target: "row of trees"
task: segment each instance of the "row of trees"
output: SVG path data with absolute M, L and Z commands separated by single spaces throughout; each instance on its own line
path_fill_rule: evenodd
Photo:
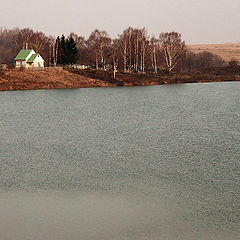
M 34 31 L 31 29 L 27 28 L 21 29 L 17 28 L 8 30 L 9 29 L 1 29 L 0 27 L 0 63 L 2 63 L 11 64 L 13 60 L 16 55 L 20 50 L 25 48 L 27 43 L 29 49 L 33 49 L 41 54 L 47 63 L 51 62 L 51 57 L 55 40 L 55 38 L 50 36 L 46 36 L 43 32 Z
M 184 59 L 186 51 L 185 43 L 181 38 L 181 34 L 174 32 L 160 34 L 159 38 L 149 37 L 145 28 L 140 29 L 128 27 L 130 28 L 125 29 L 121 35 L 119 35 L 117 39 L 111 39 L 106 31 L 94 30 L 86 41 L 81 41 L 78 47 L 80 52 L 79 55 L 83 55 L 82 62 L 87 62 L 95 65 L 96 69 L 103 68 L 101 69 L 106 69 L 107 65 L 111 65 L 114 69 L 118 68 L 126 72 L 126 71 L 145 72 L 146 69 L 151 70 L 157 73 L 159 68 L 162 67 L 166 69 L 169 73 L 176 69 L 179 63 Z M 80 42 L 78 36 L 72 35 L 76 42 Z
M 182 39 L 181 34 L 176 32 L 160 33 L 158 37 L 150 37 L 145 28 L 135 28 L 129 27 L 122 32 L 116 39 L 112 39 L 106 31 L 94 30 L 87 39 L 72 32 L 67 38 L 63 35 L 56 38 L 51 36 L 47 36 L 43 33 L 28 28 L 22 29 L 17 28 L 9 30 L 5 29 L 0 29 L 0 63 L 11 63 L 17 52 L 28 44 L 28 48 L 33 49 L 41 54 L 48 65 L 67 65 L 76 63 L 93 66 L 97 69 L 106 69 L 110 67 L 116 70 L 140 72 L 151 71 L 157 73 L 162 69 L 170 73 L 175 70 L 200 70 L 207 67 L 224 66 L 224 61 L 219 57 L 210 53 L 194 54 L 187 51 L 185 43 Z

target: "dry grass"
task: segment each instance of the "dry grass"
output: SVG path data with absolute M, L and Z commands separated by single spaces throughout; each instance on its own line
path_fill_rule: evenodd
M 195 53 L 199 53 L 204 51 L 208 51 L 214 54 L 216 54 L 223 58 L 226 62 L 229 62 L 232 58 L 236 58 L 239 62 L 240 64 L 240 43 L 226 43 L 224 44 L 199 44 L 187 45 L 188 49 L 193 52 Z
M 110 84 L 105 82 L 101 80 L 88 78 L 80 75 L 73 74 L 69 72 L 64 70 L 58 71 L 24 71 L 22 72 L 18 70 L 13 70 L 9 71 L 0 71 L 0 90 L 15 90 L 34 89 L 38 89 L 61 88 L 70 88 L 93 87 L 100 87 L 109 86 Z

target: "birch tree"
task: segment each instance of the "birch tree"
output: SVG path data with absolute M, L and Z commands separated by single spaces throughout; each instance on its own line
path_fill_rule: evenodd
M 163 56 L 166 69 L 169 74 L 174 70 L 184 57 L 186 50 L 185 42 L 181 40 L 181 34 L 180 34 L 176 32 L 167 32 L 165 33 L 161 33 L 159 37 L 159 41 L 160 43 L 161 49 Z
M 118 63 L 119 59 L 118 61 L 119 51 L 119 39 L 114 39 L 113 41 L 112 39 L 111 46 L 111 57 L 113 68 L 113 76 L 114 80 L 116 78 L 116 74 L 118 66 Z
M 151 62 L 152 68 L 155 74 L 159 73 L 158 72 L 157 63 L 157 52 L 159 48 L 159 43 L 158 39 L 157 39 L 153 36 L 150 41 Z
M 145 71 L 145 61 L 148 45 L 149 43 L 147 34 L 147 30 L 144 28 L 142 29 L 141 30 L 141 38 L 140 40 L 141 44 L 140 61 L 140 69 L 143 74 Z
M 90 50 L 93 54 L 95 58 L 96 69 L 98 69 L 100 67 L 104 69 L 106 68 L 106 60 L 109 53 L 111 43 L 111 39 L 108 35 L 106 31 L 100 31 L 96 29 L 96 30 L 91 33 L 87 42 L 88 46 Z
M 119 37 L 118 41 L 117 45 L 118 44 L 120 59 L 122 60 L 123 66 L 123 71 L 126 72 L 127 70 L 127 61 L 128 51 L 127 53 L 128 45 L 128 35 L 126 29 Z
M 34 32 L 31 37 L 31 39 L 29 39 L 29 41 L 28 45 L 37 52 L 41 52 L 42 50 L 45 46 L 44 46 L 49 39 L 48 39 L 44 33 L 40 32 Z
M 132 51 L 134 48 L 133 49 L 134 40 L 133 33 L 134 29 L 131 27 L 126 28 L 119 37 L 119 49 L 120 59 L 123 66 L 123 71 L 126 72 L 127 70 L 130 71 L 132 70 L 133 57 L 134 55 Z

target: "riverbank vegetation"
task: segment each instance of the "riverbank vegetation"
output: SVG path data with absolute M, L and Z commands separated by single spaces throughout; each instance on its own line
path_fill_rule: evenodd
M 0 72 L 0 90 L 27 89 L 56 88 L 96 87 L 104 86 L 122 86 L 147 85 L 199 82 L 222 81 L 236 81 L 240 80 L 240 68 L 238 65 L 238 59 L 233 57 L 227 62 L 216 54 L 207 51 L 199 52 L 190 51 L 186 45 L 180 33 L 174 32 L 170 32 L 160 33 L 157 37 L 148 35 L 145 28 L 134 28 L 130 27 L 126 29 L 113 40 L 106 31 L 100 30 L 94 30 L 87 39 L 74 33 L 70 33 L 69 36 L 48 36 L 42 32 L 36 31 L 29 28 L 19 29 L 0 29 L 0 64 L 6 64 L 7 68 Z M 33 49 L 41 54 L 45 61 L 46 69 L 43 71 L 26 71 L 13 69 L 13 60 L 19 50 L 26 47 L 27 45 L 29 49 Z
M 206 71 L 218 67 L 224 67 L 234 61 L 237 66 L 239 60 L 234 58 L 234 54 L 228 62 L 219 56 L 207 51 L 199 52 L 189 51 L 180 33 L 174 32 L 170 32 L 160 33 L 156 36 L 149 36 L 147 32 L 146 28 L 135 28 L 129 27 L 119 34 L 117 38 L 112 39 L 106 31 L 97 29 L 93 31 L 87 39 L 74 33 L 70 33 L 66 38 L 64 35 L 55 37 L 46 35 L 43 32 L 35 31 L 29 28 L 19 29 L 20 28 L 10 29 L 4 29 L 0 28 L 0 64 L 6 64 L 9 66 L 13 64 L 13 60 L 19 50 L 28 46 L 29 49 L 33 49 L 37 52 L 44 58 L 46 66 L 67 65 L 77 64 L 81 66 L 87 66 L 96 69 L 111 70 L 127 72 L 150 73 L 157 73 L 163 71 L 167 73 L 176 72 L 183 72 Z

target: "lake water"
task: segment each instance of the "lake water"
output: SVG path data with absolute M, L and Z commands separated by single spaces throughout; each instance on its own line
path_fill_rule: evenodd
M 127 87 L 80 89 L 0 92 L 0 240 L 146 240 L 238 240 L 240 236 L 240 83 L 236 82 L 222 83 L 191 84 L 139 87 Z

